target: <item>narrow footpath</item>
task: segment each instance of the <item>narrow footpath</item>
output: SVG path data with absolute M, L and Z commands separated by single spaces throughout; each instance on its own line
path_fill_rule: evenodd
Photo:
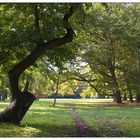
M 73 108 L 72 113 L 72 117 L 75 123 L 76 130 L 77 132 L 77 136 L 80 137 L 97 137 L 94 131 L 89 129 L 89 128 L 85 121 L 80 118 L 77 114 L 75 110 L 75 108 Z

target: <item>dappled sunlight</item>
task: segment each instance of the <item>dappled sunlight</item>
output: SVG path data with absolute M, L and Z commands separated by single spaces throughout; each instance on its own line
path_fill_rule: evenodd
M 22 122 L 22 124 L 35 128 L 40 130 L 40 134 L 39 132 L 38 136 L 52 136 L 56 137 L 60 136 L 60 134 L 65 137 L 70 136 L 74 136 L 75 131 L 73 122 L 71 116 L 71 110 L 69 109 L 53 107 L 47 106 L 51 104 L 47 104 L 49 103 L 45 101 L 46 102 L 41 101 L 41 104 L 40 102 L 36 102 L 34 104 L 27 113 L 24 118 Z M 40 103 L 40 104 L 36 109 L 35 105 L 36 106 Z
M 70 103 L 79 104 L 77 103 L 84 104 L 88 104 L 102 102 L 100 103 L 104 102 L 108 103 L 109 101 L 109 103 L 113 101 L 113 99 L 57 99 L 57 103 Z M 53 102 L 54 99 L 39 99 L 39 101 L 47 101 L 49 103 Z
M 138 108 L 134 106 L 123 106 L 115 107 L 111 106 L 113 107 L 93 107 L 93 109 L 87 109 L 85 110 L 81 109 L 77 109 L 77 111 L 78 115 L 86 121 L 91 128 L 95 130 L 100 134 L 103 136 L 114 136 L 115 134 L 119 136 L 123 136 L 121 135 L 128 136 L 140 136 L 140 131 L 139 124 L 140 126 L 139 115 L 140 115 L 138 109 L 140 109 L 140 108 Z M 137 108 L 136 111 L 135 108 Z M 86 115 L 87 114 L 89 115 Z
M 7 123 L 7 124 L 2 123 L 0 126 L 0 137 L 32 137 L 37 136 L 40 132 L 40 130 L 36 128 L 30 127 L 26 125 L 22 126 L 24 125 L 18 126 L 12 125 Z
M 31 4 L 25 3 L 0 3 L 0 23 L 1 27 L 0 40 L 0 114 L 0 137 L 71 137 L 75 136 L 85 137 L 95 136 L 108 137 L 127 137 L 129 136 L 140 137 L 140 3 L 97 3 L 99 2 L 61 3 L 35 3 Z
M 23 119 L 21 123 L 21 126 L 7 125 L 0 125 L 0 136 L 7 137 L 5 136 L 13 137 L 13 133 L 15 137 L 69 137 L 76 136 L 76 131 L 74 122 L 72 118 L 72 108 L 75 108 L 77 113 L 88 125 L 97 135 L 105 137 L 108 136 L 114 136 L 118 134 L 118 136 L 140 136 L 139 131 L 140 131 L 139 124 L 140 126 L 139 118 L 140 114 L 139 113 L 140 108 L 139 107 L 132 104 L 128 104 L 126 103 L 122 105 L 120 105 L 112 103 L 98 102 L 94 102 L 90 100 L 92 99 L 80 100 L 66 100 L 65 99 L 57 101 L 56 106 L 52 107 L 53 100 L 49 100 L 47 99 L 40 101 L 35 101 Z M 0 110 L 2 110 L 6 107 L 8 103 L 6 101 L 6 104 L 1 104 L 1 106 Z M 89 101 L 89 104 L 86 103 Z

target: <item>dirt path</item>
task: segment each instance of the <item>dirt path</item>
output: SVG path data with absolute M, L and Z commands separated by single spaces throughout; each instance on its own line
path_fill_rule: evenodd
M 72 115 L 73 119 L 75 123 L 75 125 L 77 132 L 77 136 L 80 137 L 97 137 L 95 133 L 96 132 L 94 132 L 91 130 L 89 128 L 85 122 L 86 121 L 84 121 L 80 118 L 79 117 L 76 112 L 75 109 L 76 108 L 73 108 Z

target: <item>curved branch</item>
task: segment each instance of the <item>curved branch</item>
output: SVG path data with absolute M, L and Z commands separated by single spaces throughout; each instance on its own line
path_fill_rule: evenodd
M 39 20 L 39 12 L 38 5 L 36 4 L 31 4 L 31 5 L 33 9 L 34 18 L 35 22 L 35 29 L 37 33 L 38 38 L 39 39 L 37 40 L 42 42 L 43 40 L 42 41 L 42 36 L 40 27 L 39 22 L 40 18 Z
M 10 85 L 11 85 L 12 96 L 12 100 L 17 97 L 20 90 L 18 84 L 19 78 L 22 73 L 23 72 L 32 64 L 47 50 L 49 49 L 53 49 L 53 48 L 67 43 L 72 42 L 73 38 L 74 32 L 69 22 L 69 19 L 73 14 L 75 10 L 74 10 L 73 6 L 71 6 L 67 13 L 64 16 L 63 20 L 65 23 L 66 34 L 63 37 L 54 39 L 47 42 L 48 43 L 44 43 L 40 42 L 39 45 L 38 43 L 36 49 L 29 55 L 18 64 L 12 69 L 8 72 L 9 76 Z

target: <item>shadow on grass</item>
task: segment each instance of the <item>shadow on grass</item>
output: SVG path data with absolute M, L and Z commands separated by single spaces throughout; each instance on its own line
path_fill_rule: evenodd
M 56 108 L 69 108 L 84 109 L 96 107 L 116 107 L 114 108 L 119 107 L 117 108 L 126 107 L 132 107 L 133 108 L 137 106 L 138 107 L 140 107 L 140 103 L 127 103 L 119 104 L 112 102 L 114 103 L 110 103 L 99 102 L 97 103 L 96 103 L 92 104 L 94 103 L 90 104 L 77 104 L 63 103 L 57 103 Z
M 57 125 L 52 124 L 54 125 L 46 123 L 45 125 L 45 123 L 41 124 L 37 123 L 33 123 L 28 126 L 41 130 L 40 131 L 37 135 L 35 135 L 33 136 L 42 137 L 75 137 L 76 135 L 76 134 L 73 130 L 73 126 L 71 125 L 66 125 L 68 126 L 63 125 L 59 125 L 55 124 Z
M 22 127 L 28 126 L 29 127 L 35 128 L 35 129 L 39 130 L 39 133 L 34 134 L 35 137 L 72 137 L 76 136 L 75 132 L 74 125 L 72 122 L 71 115 L 71 110 L 69 109 L 54 108 L 50 107 L 52 108 L 40 109 L 30 109 L 30 110 L 25 117 L 23 121 Z
M 58 114 L 63 116 L 64 114 L 63 113 L 64 111 L 66 115 L 67 114 L 71 111 L 71 108 L 68 108 L 68 109 L 64 107 L 63 108 L 59 107 L 55 106 L 57 107 L 55 107 L 52 109 L 29 109 L 31 110 L 27 113 L 37 113 L 41 115 L 43 114 L 46 115 L 49 114 Z M 40 115 L 40 117 L 41 117 L 41 116 Z M 41 113 L 42 113 L 42 114 L 41 114 Z

